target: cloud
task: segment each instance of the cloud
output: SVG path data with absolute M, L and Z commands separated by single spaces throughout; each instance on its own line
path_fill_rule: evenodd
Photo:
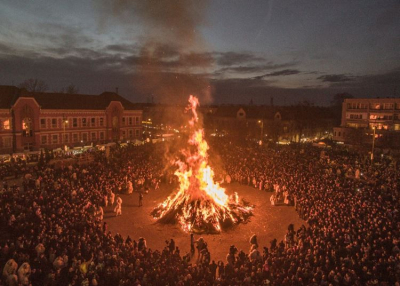
M 216 63 L 221 66 L 230 66 L 239 65 L 244 63 L 257 62 L 262 62 L 266 61 L 265 58 L 259 57 L 249 53 L 248 53 L 227 52 L 223 53 L 215 53 Z
M 354 77 L 353 76 L 349 76 L 345 74 L 330 74 L 328 75 L 324 75 L 317 78 L 318 79 L 319 79 L 323 82 L 329 82 L 333 83 L 344 82 L 353 81 L 354 79 Z
M 284 69 L 286 70 L 281 70 L 274 72 L 269 73 L 259 76 L 254 77 L 254 79 L 263 79 L 267 77 L 284 76 L 294 75 L 297 74 L 302 73 L 299 70 L 295 69 Z

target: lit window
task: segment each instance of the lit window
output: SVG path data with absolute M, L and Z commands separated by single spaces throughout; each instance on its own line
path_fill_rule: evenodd
M 10 128 L 10 119 L 8 119 L 4 121 L 3 124 L 3 129 L 5 130 L 9 130 Z

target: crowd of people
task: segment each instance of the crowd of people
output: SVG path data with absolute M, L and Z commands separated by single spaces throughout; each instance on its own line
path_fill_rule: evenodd
M 341 149 L 331 149 L 322 154 L 320 149 L 305 145 L 295 145 L 269 149 L 256 146 L 238 146 L 223 142 L 213 142 L 211 147 L 221 155 L 222 171 L 217 175 L 227 182 L 245 184 L 281 197 L 296 208 L 305 225 L 297 229 L 289 224 L 285 238 L 277 238 L 270 242 L 258 241 L 256 236 L 251 237 L 249 254 L 238 250 L 233 244 L 227 251 L 227 260 L 215 262 L 205 240 L 190 238 L 191 250 L 190 254 L 182 254 L 173 240 L 167 242 L 164 249 L 152 250 L 143 237 L 137 240 L 107 231 L 107 224 L 103 222 L 102 208 L 107 202 L 122 206 L 122 200 L 117 204 L 119 194 L 137 190 L 142 194 L 157 188 L 163 183 L 173 183 L 174 179 L 165 170 L 163 160 L 165 149 L 162 144 L 158 146 L 149 145 L 116 149 L 108 157 L 105 152 L 97 154 L 94 162 L 84 166 L 72 165 L 53 168 L 48 166 L 27 168 L 23 186 L 4 184 L 0 199 L 0 263 L 2 274 L 1 285 L 258 285 L 400 285 L 400 217 L 399 168 L 395 161 L 381 158 L 373 164 L 360 155 Z

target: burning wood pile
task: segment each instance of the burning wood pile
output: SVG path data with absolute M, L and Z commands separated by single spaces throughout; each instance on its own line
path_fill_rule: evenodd
M 240 203 L 238 195 L 228 196 L 219 184 L 214 182 L 214 172 L 208 164 L 208 156 L 207 152 L 209 147 L 204 138 L 204 130 L 198 125 L 198 115 L 196 109 L 199 104 L 198 99 L 191 95 L 189 99 L 189 105 L 187 110 L 192 113 L 192 117 L 189 121 L 190 130 L 189 145 L 187 149 L 181 150 L 182 155 L 184 159 L 175 161 L 178 168 L 175 173 L 179 180 L 180 186 L 177 192 L 169 197 L 152 211 L 153 217 L 163 223 L 179 223 L 185 232 L 204 233 L 218 233 L 223 229 L 241 222 L 247 222 L 252 213 L 252 207 L 247 203 Z

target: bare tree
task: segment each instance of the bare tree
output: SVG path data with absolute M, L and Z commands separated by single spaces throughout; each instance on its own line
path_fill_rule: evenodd
M 65 89 L 65 93 L 70 94 L 76 94 L 80 91 L 79 90 L 74 84 L 72 84 L 68 85 Z
M 24 81 L 20 84 L 19 83 L 19 88 L 23 88 L 30 92 L 38 93 L 39 92 L 44 92 L 48 89 L 48 85 L 42 80 L 40 80 L 35 78 L 31 78 Z

